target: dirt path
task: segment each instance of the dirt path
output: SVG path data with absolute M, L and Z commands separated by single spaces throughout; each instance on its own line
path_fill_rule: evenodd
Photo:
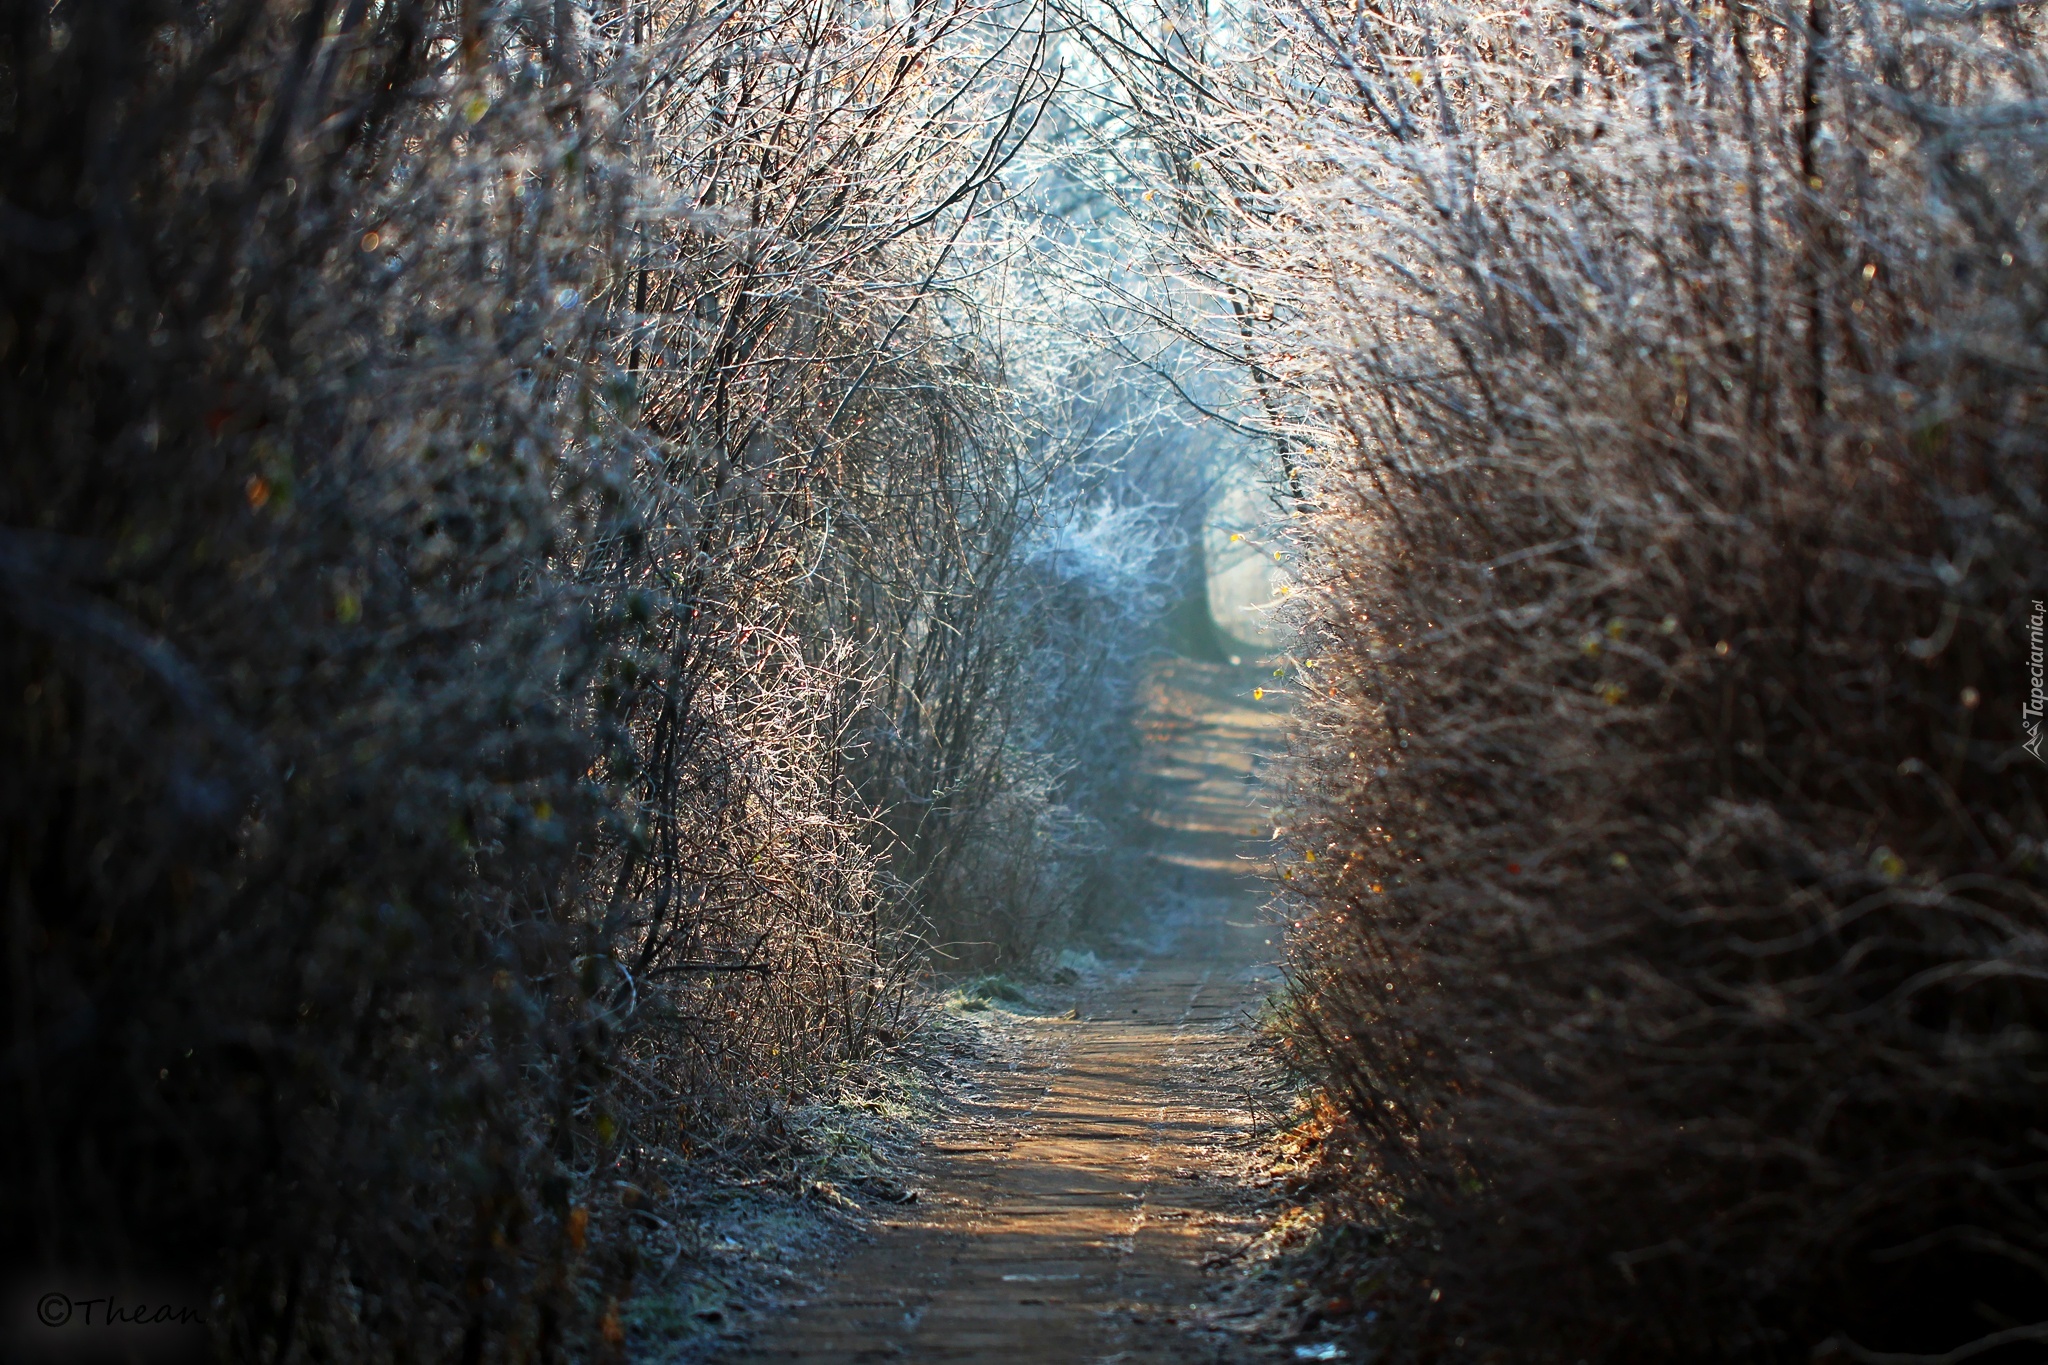
M 1246 793 L 1253 751 L 1274 746 L 1278 705 L 1254 706 L 1249 672 L 1175 662 L 1155 673 L 1147 693 L 1146 744 L 1164 796 L 1157 814 L 1156 905 L 1129 957 L 1071 993 L 1074 1019 L 1018 1017 L 1009 1027 L 1014 1058 L 938 1136 L 915 1182 L 922 1194 L 838 1265 L 816 1295 L 791 1304 L 745 1358 L 790 1361 L 1188 1362 L 1238 1359 L 1228 1336 L 1194 1325 L 1208 1279 L 1203 1266 L 1256 1230 L 1239 1179 L 1250 1156 L 1254 1075 L 1238 1027 L 1270 987 L 1268 934 L 1256 913 L 1262 893 L 1246 874 L 1266 832 Z

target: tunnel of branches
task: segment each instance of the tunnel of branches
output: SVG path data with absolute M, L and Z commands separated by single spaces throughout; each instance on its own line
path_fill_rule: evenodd
M 2022 1362 L 2048 1343 L 2048 775 L 2042 742 L 2048 575 L 2048 66 L 2031 0 L 1528 0 L 1147 0 L 0 0 L 0 855 L 4 855 L 6 1293 L 66 1276 L 174 1284 L 207 1304 L 206 1352 L 229 1361 L 610 1361 L 651 1349 L 619 1316 L 693 1255 L 686 1195 L 745 1184 L 787 1147 L 789 1114 L 908 1045 L 943 981 L 990 970 L 1027 978 L 1144 902 L 1139 684 L 1160 658 L 1254 663 L 1293 718 L 1265 796 L 1285 837 L 1268 872 L 1286 973 L 1257 1037 L 1296 1091 L 1316 1227 L 1299 1273 L 1385 1362 Z

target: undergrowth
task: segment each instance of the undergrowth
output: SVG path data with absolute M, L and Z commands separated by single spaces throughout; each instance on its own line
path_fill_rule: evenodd
M 776 1115 L 774 1139 L 728 1152 L 693 1149 L 642 1189 L 630 1235 L 650 1268 L 638 1293 L 621 1306 L 619 1317 L 635 1360 L 670 1365 L 720 1358 L 772 1321 L 786 1299 L 806 1294 L 821 1265 L 881 1212 L 922 1198 L 913 1170 L 922 1141 L 953 1109 L 961 1083 L 1002 1051 L 1002 1039 L 988 1027 L 944 1009 L 942 999 L 923 995 L 918 1028 L 885 1056 L 844 1071 L 805 1100 Z

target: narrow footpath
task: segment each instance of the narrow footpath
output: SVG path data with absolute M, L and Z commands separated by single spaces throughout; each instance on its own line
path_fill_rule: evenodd
M 1260 1090 L 1242 1029 L 1273 983 L 1271 933 L 1258 910 L 1264 895 L 1252 874 L 1268 834 L 1247 784 L 1256 753 L 1277 747 L 1280 702 L 1253 703 L 1250 671 L 1177 660 L 1162 664 L 1148 681 L 1143 733 L 1159 797 L 1147 913 L 1126 956 L 1055 1002 L 1072 1001 L 1072 1018 L 1018 1016 L 1013 1058 L 937 1136 L 915 1181 L 921 1197 L 878 1225 L 873 1240 L 843 1258 L 812 1297 L 789 1303 L 744 1359 L 809 1362 L 999 1361 L 1007 1365 L 1248 1360 L 1232 1334 L 1213 1329 L 1202 1310 L 1217 1265 L 1258 1229 L 1242 1183 L 1252 1160 Z

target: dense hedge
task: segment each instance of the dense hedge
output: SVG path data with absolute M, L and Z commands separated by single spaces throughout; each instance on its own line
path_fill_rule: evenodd
M 151 1283 L 207 1302 L 214 1352 L 225 1359 L 586 1359 L 624 1350 L 623 1304 L 696 1249 L 690 1189 L 760 1168 L 787 1112 L 903 1033 L 919 932 L 939 915 L 940 856 L 1055 824 L 1067 791 L 1031 776 L 1023 677 L 1065 704 L 1087 676 L 1050 678 L 1016 611 L 959 612 L 959 580 L 1075 589 L 1032 559 L 1071 463 L 1025 456 L 985 339 L 937 306 L 1042 92 L 1032 45 L 961 10 L 903 15 L 758 2 L 706 16 L 685 6 L 228 0 L 218 3 L 8 5 L 0 14 L 0 822 L 8 983 L 0 1146 L 9 1259 L 82 1290 Z M 1067 615 L 1070 635 L 1114 640 L 1123 606 L 1095 595 Z M 878 731 L 922 806 L 897 824 Z M 993 46 L 1013 53 L 1006 85 L 978 82 Z
M 1803 12 L 1653 7 L 1606 19 L 1544 5 L 1509 19 L 1433 10 L 1452 37 L 1417 62 L 1406 125 L 1360 109 L 1299 201 L 1332 241 L 1334 331 L 1305 311 L 1291 330 L 1324 406 L 1301 540 L 1299 724 L 1289 783 L 1297 922 L 1282 1048 L 1338 1106 L 1324 1149 L 1334 1216 L 1357 1226 L 1335 1287 L 1399 1358 L 1522 1361 L 2031 1359 L 2048 1335 L 2048 1089 L 2048 765 L 2021 746 L 2048 567 L 2048 431 L 2040 401 L 2047 282 L 2038 113 L 2012 100 L 2042 71 L 2030 19 L 1819 5 Z

